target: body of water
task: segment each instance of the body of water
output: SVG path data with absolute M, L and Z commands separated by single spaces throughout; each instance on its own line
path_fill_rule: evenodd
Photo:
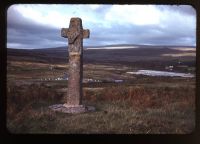
M 126 73 L 140 75 L 155 76 L 161 76 L 176 77 L 187 77 L 189 78 L 194 77 L 194 74 L 187 73 L 183 73 L 171 72 L 163 71 L 149 70 L 139 70 L 136 72 L 128 72 Z

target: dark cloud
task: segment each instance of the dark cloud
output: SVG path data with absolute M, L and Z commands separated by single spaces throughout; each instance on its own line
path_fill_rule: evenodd
M 108 44 L 145 44 L 166 45 L 193 45 L 191 44 L 195 42 L 195 37 L 191 31 L 187 29 L 184 29 L 184 27 L 181 29 L 179 25 L 175 25 L 172 27 L 170 26 L 162 28 L 161 26 L 155 25 L 123 25 L 115 24 L 110 28 L 98 27 L 98 25 L 95 29 L 91 29 L 91 35 L 94 46 L 96 42 L 97 43 L 101 45 Z M 108 43 L 111 42 L 113 43 Z
M 43 25 L 29 19 L 25 18 L 12 7 L 10 7 L 7 12 L 7 39 L 8 47 L 14 45 L 18 45 L 22 48 L 34 48 L 53 47 L 60 46 L 64 45 L 61 43 L 65 42 L 65 38 L 64 40 L 60 35 L 60 29 L 58 29 L 48 26 Z

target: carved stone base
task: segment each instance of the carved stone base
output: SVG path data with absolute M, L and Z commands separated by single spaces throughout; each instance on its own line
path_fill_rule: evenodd
M 92 106 L 77 105 L 73 105 L 61 104 L 56 104 L 48 107 L 54 111 L 56 111 L 66 113 L 80 113 L 91 112 L 95 111 L 95 108 Z

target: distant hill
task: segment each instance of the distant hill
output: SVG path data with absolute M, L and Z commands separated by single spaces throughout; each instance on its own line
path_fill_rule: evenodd
M 152 46 L 136 45 L 126 45 L 129 49 L 103 49 L 103 47 L 126 47 L 123 45 L 110 45 L 108 46 L 102 46 L 101 45 L 102 49 L 87 49 L 88 47 L 85 48 L 83 57 L 84 63 L 99 63 L 106 64 L 104 63 L 111 64 L 113 63 L 118 64 L 126 64 L 131 65 L 137 63 L 144 65 L 148 64 L 150 68 L 153 63 L 151 62 L 154 62 L 155 65 L 159 65 L 161 63 L 171 63 L 172 61 L 177 63 L 177 61 L 194 61 L 192 62 L 193 64 L 196 58 L 197 57 L 191 56 L 178 57 L 162 56 L 165 54 L 169 55 L 172 54 L 174 55 L 184 53 L 194 53 L 196 52 L 191 50 L 195 47 L 191 47 L 186 49 L 186 47 L 182 47 L 182 48 L 187 50 L 183 51 L 176 48 L 178 48 L 182 46 Z M 44 63 L 66 63 L 68 60 L 68 54 L 67 47 L 57 47 L 55 48 L 33 49 L 30 50 L 26 49 L 14 49 L 8 48 L 7 51 L 8 60 L 21 61 L 32 61 Z M 137 48 L 129 48 L 133 46 Z
M 63 47 L 58 47 L 60 48 L 53 48 L 35 49 L 17 49 L 9 48 L 7 49 L 7 53 L 8 59 L 13 60 L 17 60 L 24 61 L 22 60 L 29 61 L 44 62 L 65 62 L 67 59 L 67 49 Z
M 97 46 L 93 45 L 95 46 L 83 46 L 84 49 L 91 48 L 99 48 L 97 49 L 101 48 L 104 49 L 102 48 L 113 47 L 125 47 L 129 48 L 133 47 L 134 49 L 134 47 L 143 48 L 175 48 L 179 47 L 184 48 L 197 48 L 194 46 L 183 46 L 179 45 L 181 46 L 163 45 L 147 45 L 131 44 L 115 44 L 117 45 L 112 44 L 114 45 L 109 45 Z M 44 48 L 30 49 L 33 50 L 65 50 L 69 47 L 67 46 L 64 46 L 60 47 L 56 47 Z M 28 50 L 31 48 L 23 48 L 23 50 Z M 7 48 L 10 49 L 17 49 L 15 48 Z
M 191 48 L 197 48 L 194 46 L 183 46 L 179 45 L 181 46 L 177 46 L 169 45 L 170 46 L 164 45 L 146 45 L 132 44 L 117 44 L 115 45 L 111 45 L 97 46 L 85 46 L 85 48 L 98 48 L 113 47 L 125 47 L 129 48 L 133 47 L 144 48 L 174 48 L 179 47 L 186 48 L 190 47 Z

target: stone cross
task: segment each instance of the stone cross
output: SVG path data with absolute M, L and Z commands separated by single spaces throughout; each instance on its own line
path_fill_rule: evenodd
M 82 86 L 83 66 L 83 59 L 82 61 L 83 53 L 83 38 L 89 38 L 89 31 L 88 29 L 84 30 L 82 26 L 82 20 L 79 18 L 71 18 L 69 28 L 62 28 L 61 31 L 61 36 L 65 38 L 68 38 L 68 43 L 69 61 L 69 65 L 68 90 L 67 94 L 64 99 L 65 99 L 66 103 L 63 105 L 68 106 L 74 106 L 81 105 L 82 103 Z
M 89 30 L 84 30 L 82 26 L 82 20 L 79 18 L 71 18 L 69 28 L 62 28 L 61 31 L 61 36 L 65 38 L 68 38 L 68 43 L 69 61 L 68 88 L 67 95 L 64 96 L 64 99 L 65 103 L 63 104 L 56 104 L 48 107 L 52 110 L 67 113 L 79 113 L 91 111 L 95 111 L 95 108 L 92 106 L 86 106 L 82 105 L 82 87 L 83 67 L 83 38 L 89 38 Z

